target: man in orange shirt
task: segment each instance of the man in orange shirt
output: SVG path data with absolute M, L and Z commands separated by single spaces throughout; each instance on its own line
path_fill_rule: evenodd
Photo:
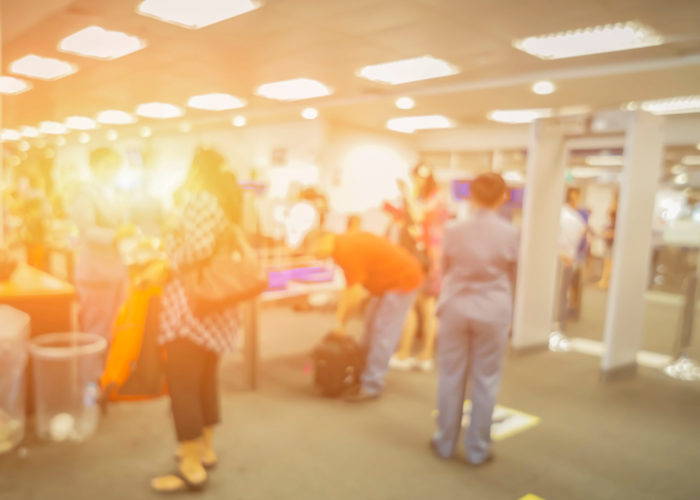
M 366 401 L 378 397 L 382 391 L 389 361 L 399 343 L 405 318 L 414 301 L 416 293 L 423 280 L 420 264 L 409 252 L 385 239 L 370 233 L 357 230 L 340 235 L 329 233 L 317 233 L 308 238 L 308 249 L 318 258 L 332 258 L 345 274 L 346 286 L 339 299 L 334 334 L 341 336 L 345 335 L 345 325 L 349 317 L 370 293 L 372 297 L 366 312 L 364 343 L 368 350 L 366 366 L 361 378 L 362 383 L 359 392 L 349 397 L 350 401 Z

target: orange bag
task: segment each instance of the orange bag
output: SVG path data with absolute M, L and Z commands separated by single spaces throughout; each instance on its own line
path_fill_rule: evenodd
M 164 351 L 157 341 L 160 298 L 162 291 L 162 287 L 150 285 L 151 286 L 132 287 L 127 300 L 121 308 L 114 325 L 113 338 L 104 372 L 100 380 L 104 404 L 108 401 L 130 401 L 148 399 L 167 394 L 163 369 Z

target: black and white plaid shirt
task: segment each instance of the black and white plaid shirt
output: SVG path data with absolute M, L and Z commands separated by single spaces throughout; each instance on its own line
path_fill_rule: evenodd
M 179 338 L 185 338 L 209 350 L 219 354 L 233 351 L 239 326 L 237 310 L 235 306 L 219 312 L 200 317 L 194 315 L 189 306 L 184 286 L 177 277 L 177 269 L 200 262 L 213 254 L 218 237 L 226 228 L 228 223 L 224 212 L 215 195 L 208 192 L 193 193 L 184 206 L 178 229 L 165 237 L 165 247 L 171 264 L 176 270 L 174 277 L 163 290 L 159 343 L 163 344 Z

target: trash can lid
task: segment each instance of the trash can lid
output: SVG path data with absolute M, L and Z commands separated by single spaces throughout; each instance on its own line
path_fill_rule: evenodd
M 23 312 L 5 304 L 0 304 L 0 341 L 20 339 L 29 337 L 30 327 L 30 316 Z
M 64 359 L 78 356 L 95 355 L 99 354 L 106 350 L 107 346 L 106 340 L 102 337 L 96 334 L 77 332 L 65 332 L 57 333 L 43 334 L 31 340 L 29 348 L 33 356 L 37 356 L 44 358 Z

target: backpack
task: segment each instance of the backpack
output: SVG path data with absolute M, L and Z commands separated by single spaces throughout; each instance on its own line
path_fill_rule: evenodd
M 349 337 L 339 337 L 328 333 L 312 353 L 314 385 L 323 397 L 339 397 L 350 390 L 358 387 L 360 383 L 360 378 L 365 365 L 366 354 L 364 349 L 353 339 Z

